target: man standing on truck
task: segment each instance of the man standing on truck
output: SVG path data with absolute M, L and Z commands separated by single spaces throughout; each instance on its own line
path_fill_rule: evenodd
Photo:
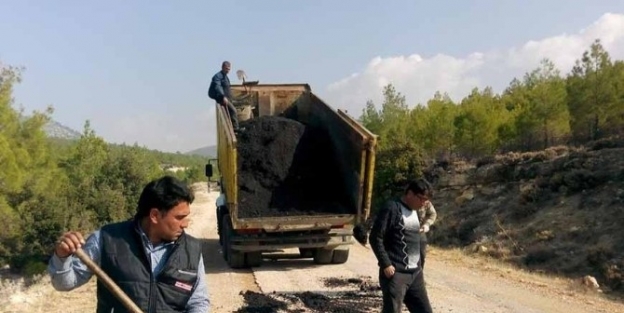
M 428 313 L 432 312 L 424 280 L 424 274 L 422 266 L 420 243 L 421 227 L 417 211 L 425 205 L 432 193 L 431 185 L 423 178 L 410 182 L 401 197 L 387 201 L 380 210 L 374 222 L 369 239 L 372 249 L 378 261 L 379 268 L 379 279 L 383 297 L 383 313 L 401 313 L 403 302 L 411 313 L 420 312 Z
M 221 70 L 213 76 L 211 82 L 208 92 L 208 96 L 222 106 L 227 109 L 234 131 L 236 132 L 240 131 L 238 121 L 237 113 L 236 109 L 232 103 L 232 96 L 230 84 L 230 81 L 227 75 L 230 71 L 231 65 L 229 61 L 224 61 L 222 64 Z
M 430 228 L 435 222 L 437 217 L 437 213 L 431 201 L 427 200 L 424 205 L 417 210 L 418 215 L 421 226 L 420 229 L 421 235 L 420 233 L 421 265 L 424 268 L 426 253 L 427 241 L 428 243 L 426 233 L 429 233 Z
M 128 296 L 144 312 L 174 312 L 207 313 L 210 307 L 206 284 L 201 242 L 183 231 L 189 224 L 190 205 L 195 199 L 189 187 L 171 176 L 165 176 L 146 184 L 139 199 L 137 210 L 133 219 L 106 225 L 92 233 L 85 242 L 81 232 L 71 231 L 61 236 L 56 245 L 48 267 L 53 287 L 60 291 L 70 291 L 88 282 L 94 273 L 82 261 L 72 254 L 80 247 Z M 126 312 L 125 307 L 98 279 L 97 286 L 97 312 Z

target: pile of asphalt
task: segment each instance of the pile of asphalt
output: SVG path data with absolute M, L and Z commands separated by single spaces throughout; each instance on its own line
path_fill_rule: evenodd
M 239 195 L 238 200 L 238 218 L 245 218 L 345 213 L 349 211 L 341 203 L 344 196 L 338 163 L 333 156 L 332 146 L 327 135 L 323 132 L 286 117 L 274 116 L 262 116 L 239 123 L 246 129 L 237 136 L 238 174 Z

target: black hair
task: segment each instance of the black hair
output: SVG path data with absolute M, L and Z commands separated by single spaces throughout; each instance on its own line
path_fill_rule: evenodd
M 166 213 L 181 202 L 186 202 L 190 204 L 194 201 L 194 196 L 189 186 L 174 177 L 166 175 L 150 182 L 145 186 L 140 196 L 135 217 L 136 219 L 140 219 L 149 215 L 150 210 L 154 208 L 158 209 L 161 213 Z
M 409 190 L 410 191 L 415 194 L 418 195 L 423 195 L 429 197 L 433 196 L 433 189 L 431 185 L 426 179 L 422 178 L 414 180 L 413 180 L 409 182 L 405 190 L 405 194 L 407 194 Z

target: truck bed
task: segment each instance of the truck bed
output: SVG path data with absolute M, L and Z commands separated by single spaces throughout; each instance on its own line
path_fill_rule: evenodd
M 302 84 L 278 85 L 254 85 L 248 98 L 254 105 L 254 116 L 281 116 L 298 121 L 325 134 L 331 147 L 328 157 L 336 161 L 336 175 L 328 178 L 335 186 L 341 187 L 341 204 L 345 207 L 344 214 L 326 213 L 276 216 L 240 217 L 238 210 L 241 198 L 238 152 L 239 144 L 227 119 L 226 110 L 217 106 L 218 154 L 219 169 L 222 176 L 222 184 L 232 221 L 232 227 L 237 230 L 249 229 L 247 230 L 261 229 L 268 232 L 338 228 L 349 227 L 358 222 L 365 220 L 369 213 L 375 152 L 376 136 L 367 130 L 345 113 L 333 109 L 311 91 L 308 85 Z M 234 98 L 244 93 L 244 86 L 232 86 Z M 318 186 L 318 192 L 323 193 L 324 186 Z

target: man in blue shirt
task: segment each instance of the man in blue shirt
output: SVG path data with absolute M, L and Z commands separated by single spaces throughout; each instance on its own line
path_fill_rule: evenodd
M 230 71 L 231 65 L 229 61 L 224 61 L 222 64 L 222 69 L 213 76 L 211 82 L 208 92 L 208 96 L 222 106 L 225 107 L 228 112 L 234 131 L 237 132 L 243 130 L 239 128 L 237 113 L 236 109 L 231 101 L 232 97 L 230 85 L 230 81 L 227 75 Z
M 210 308 L 201 246 L 201 242 L 184 231 L 189 222 L 190 206 L 194 197 L 189 187 L 171 176 L 165 176 L 147 184 L 140 197 L 136 214 L 133 219 L 106 225 L 92 233 L 85 241 L 81 233 L 73 231 L 65 233 L 58 241 L 48 267 L 53 287 L 60 291 L 70 291 L 88 282 L 93 274 L 82 261 L 72 255 L 80 247 L 144 312 L 161 311 L 174 312 L 207 313 Z M 97 312 L 126 312 L 125 306 L 98 280 L 97 291 Z

